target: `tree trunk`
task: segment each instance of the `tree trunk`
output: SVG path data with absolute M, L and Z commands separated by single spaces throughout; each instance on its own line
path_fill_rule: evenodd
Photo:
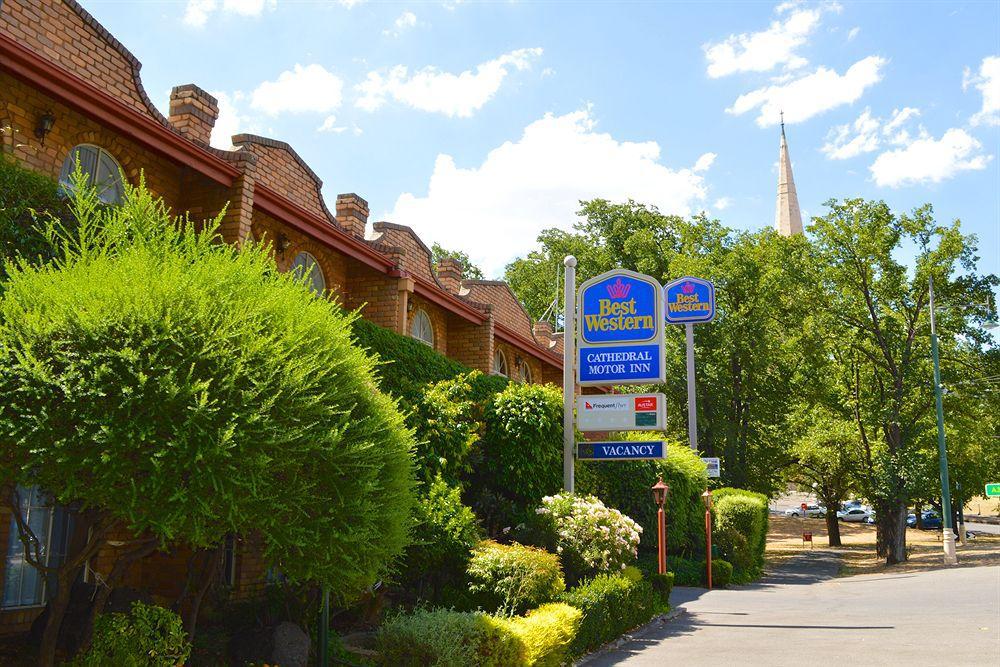
M 57 588 L 55 596 L 48 601 L 48 614 L 39 647 L 38 660 L 39 667 L 51 667 L 55 665 L 58 640 L 64 616 L 70 601 L 72 584 L 82 567 L 74 568 L 61 568 L 57 574 Z
M 839 528 L 839 524 L 835 508 L 840 505 L 828 505 L 825 519 L 828 532 L 828 538 L 829 546 L 834 547 L 838 547 L 842 546 L 842 542 Z
M 906 544 L 905 540 L 906 518 L 907 511 L 906 504 L 898 501 L 893 501 L 879 505 L 877 509 L 877 537 L 876 548 L 878 556 L 886 559 L 886 564 L 891 565 L 906 561 Z
M 200 607 L 205 595 L 216 579 L 220 568 L 221 560 L 222 546 L 204 551 L 204 564 L 200 569 L 200 576 L 192 598 L 190 606 L 183 618 L 184 628 L 188 635 L 189 640 L 193 640 L 195 634 Z

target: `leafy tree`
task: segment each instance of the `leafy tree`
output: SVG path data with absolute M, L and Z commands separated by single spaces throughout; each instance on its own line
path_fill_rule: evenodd
M 480 268 L 472 263 L 467 253 L 456 250 L 449 250 L 434 242 L 431 249 L 433 265 L 437 266 L 442 259 L 447 258 L 458 260 L 462 264 L 464 279 L 480 280 L 484 278 L 484 274 Z
M 997 278 L 977 276 L 975 238 L 962 234 L 958 220 L 948 226 L 938 225 L 928 204 L 908 214 L 896 214 L 883 202 L 854 199 L 828 202 L 829 213 L 816 219 L 811 227 L 821 264 L 824 301 L 817 309 L 826 314 L 830 350 L 844 391 L 839 403 L 852 413 L 861 446 L 859 487 L 877 511 L 877 552 L 891 564 L 904 560 L 907 505 L 926 483 L 934 434 L 934 399 L 929 344 L 928 281 L 934 279 L 938 306 L 987 303 L 991 285 L 997 285 Z M 985 336 L 974 324 L 988 315 L 983 307 L 971 311 L 960 308 L 943 308 L 937 313 L 944 358 L 953 357 L 960 337 L 980 348 L 986 344 Z M 912 270 L 897 258 L 904 251 L 913 253 Z
M 828 532 L 830 546 L 842 546 L 837 512 L 851 490 L 857 478 L 858 463 L 861 453 L 855 424 L 851 421 L 820 408 L 805 407 L 807 415 L 801 415 L 797 421 L 805 422 L 802 433 L 794 443 L 791 454 L 796 463 L 792 470 L 792 478 L 808 488 L 812 488 L 827 511 L 825 519 Z
M 53 216 L 68 218 L 68 209 L 64 200 L 60 197 L 58 185 L 54 180 L 21 167 L 8 157 L 0 154 L 0 260 L 11 260 L 19 256 L 32 261 L 51 259 L 52 249 L 44 235 L 44 221 Z M 0 264 L 0 281 L 6 277 L 5 268 Z
M 250 244 L 241 249 L 218 242 L 218 218 L 198 230 L 187 220 L 175 218 L 141 186 L 127 191 L 121 208 L 101 208 L 93 191 L 80 186 L 71 205 L 79 225 L 74 233 L 55 227 L 60 243 L 56 260 L 47 264 L 7 263 L 9 277 L 0 296 L 0 420 L 0 479 L 14 503 L 18 486 L 38 485 L 63 505 L 78 508 L 81 520 L 63 566 L 46 568 L 36 538 L 22 522 L 19 531 L 29 563 L 57 579 L 41 650 L 43 664 L 52 664 L 58 631 L 73 581 L 85 562 L 106 544 L 111 530 L 123 529 L 134 536 L 110 575 L 112 587 L 131 559 L 171 543 L 216 549 L 227 532 L 261 535 L 266 560 L 294 580 L 321 582 L 342 598 L 353 596 L 382 575 L 407 543 L 413 502 L 412 436 L 394 402 L 377 390 L 373 376 L 375 362 L 351 343 L 351 320 L 334 303 L 314 297 L 295 276 L 277 272 L 266 248 Z M 98 614 L 106 598 L 94 602 Z

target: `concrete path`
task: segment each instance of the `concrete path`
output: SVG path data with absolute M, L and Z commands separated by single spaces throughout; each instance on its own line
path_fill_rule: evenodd
M 933 666 L 942 665 L 1000 665 L 1000 562 L 996 566 L 943 569 L 920 572 L 835 578 L 839 562 L 835 553 L 820 550 L 799 555 L 757 584 L 724 591 L 675 587 L 670 603 L 686 611 L 672 622 L 655 627 L 617 649 L 587 659 L 587 667 L 611 665 L 647 666 L 660 665 L 758 665 L 775 666 L 842 665 L 846 666 L 879 665 Z

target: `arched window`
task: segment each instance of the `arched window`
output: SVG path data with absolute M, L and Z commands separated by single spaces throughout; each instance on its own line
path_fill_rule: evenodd
M 508 366 L 506 357 L 502 351 L 498 349 L 494 354 L 493 361 L 493 373 L 505 377 L 509 376 Z
M 434 333 L 431 321 L 427 313 L 423 310 L 417 310 L 412 319 L 410 327 L 410 335 L 414 338 L 432 347 L 434 344 Z
M 82 144 L 73 148 L 62 164 L 59 181 L 64 190 L 69 191 L 72 186 L 70 180 L 78 162 L 83 173 L 87 175 L 87 183 L 97 189 L 99 198 L 106 204 L 115 204 L 120 203 L 124 190 L 120 167 L 117 161 L 106 151 L 98 146 L 87 144 Z
M 519 380 L 524 383 L 532 383 L 532 375 L 531 370 L 529 366 L 526 361 L 521 360 L 518 365 L 518 372 Z
M 307 276 L 307 284 L 311 290 L 316 294 L 322 296 L 326 288 L 324 275 L 317 261 L 312 255 L 307 252 L 300 252 L 296 256 L 292 263 L 290 270 L 295 273 L 297 277 Z

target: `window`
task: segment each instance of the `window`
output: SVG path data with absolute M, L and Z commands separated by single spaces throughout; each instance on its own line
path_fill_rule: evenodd
M 39 541 L 41 555 L 45 566 L 57 567 L 64 559 L 71 528 L 71 517 L 66 509 L 56 506 L 36 487 L 19 487 L 21 515 Z M 47 581 L 46 577 L 30 564 L 25 557 L 23 544 L 20 538 L 16 519 L 12 516 L 5 562 L 2 608 L 42 605 L 47 601 L 50 588 L 55 585 L 55 581 Z
M 414 338 L 428 345 L 433 347 L 434 343 L 434 335 L 432 323 L 427 313 L 423 310 L 418 310 L 413 316 L 410 327 L 410 335 Z
M 231 587 L 235 587 L 236 581 L 236 536 L 232 533 L 228 533 L 225 538 L 223 549 L 223 569 L 222 578 L 225 585 Z
M 115 204 L 120 203 L 124 190 L 120 167 L 117 161 L 102 148 L 87 144 L 82 144 L 72 149 L 62 165 L 59 181 L 64 190 L 68 191 L 71 187 L 70 179 L 79 160 L 81 171 L 88 176 L 87 183 L 97 188 L 99 197 L 105 204 Z
M 323 295 L 326 287 L 323 273 L 316 259 L 310 254 L 306 252 L 300 252 L 296 256 L 291 266 L 291 271 L 295 272 L 297 277 L 308 276 L 307 284 L 314 293 L 318 295 Z
M 497 350 L 494 355 L 493 360 L 493 373 L 505 377 L 509 376 L 507 360 L 504 354 L 501 350 Z
M 521 382 L 526 383 L 532 383 L 532 375 L 531 370 L 527 363 L 523 360 L 518 363 L 518 375 Z

